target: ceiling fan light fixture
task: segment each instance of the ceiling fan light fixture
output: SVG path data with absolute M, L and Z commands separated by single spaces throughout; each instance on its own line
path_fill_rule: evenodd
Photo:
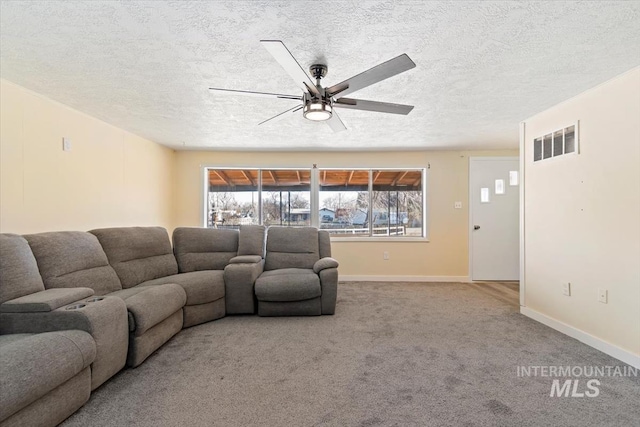
M 305 118 L 314 121 L 324 121 L 330 119 L 332 116 L 332 109 L 331 104 L 320 101 L 315 102 L 310 102 L 304 105 L 303 114 Z

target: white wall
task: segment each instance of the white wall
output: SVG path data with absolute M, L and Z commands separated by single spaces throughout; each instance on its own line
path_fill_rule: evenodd
M 521 152 L 524 157 L 524 201 L 525 313 L 540 315 L 550 323 L 563 324 L 562 328 L 573 331 L 574 335 L 599 343 L 601 348 L 629 356 L 626 360 L 636 364 L 640 353 L 640 67 L 526 120 Z M 533 138 L 570 125 L 580 120 L 580 152 L 533 163 Z M 608 304 L 598 302 L 599 288 L 608 290 Z M 571 282 L 571 296 L 563 296 L 561 284 Z

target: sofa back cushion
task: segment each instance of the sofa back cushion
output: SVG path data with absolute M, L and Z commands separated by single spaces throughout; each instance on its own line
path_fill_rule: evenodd
M 265 239 L 266 233 L 266 226 L 258 225 L 242 225 L 240 228 L 240 232 L 238 250 L 238 255 L 257 255 L 264 258 Z
M 119 228 L 108 228 L 92 230 L 89 232 L 97 237 L 107 256 L 110 264 L 117 273 L 123 288 L 130 288 L 148 280 L 164 277 L 178 273 L 178 267 L 167 231 L 161 227 L 123 227 Z
M 13 234 L 0 234 L 0 304 L 10 300 L 41 291 L 45 289 L 42 279 L 39 272 L 37 263 L 27 241 L 21 236 Z
M 122 289 L 120 282 L 114 270 L 109 264 L 107 257 L 96 237 L 90 233 L 78 231 L 65 231 L 34 234 L 25 236 L 34 254 L 46 289 L 83 287 L 93 289 L 98 296 Z
M 206 270 L 222 270 L 229 264 L 229 260 L 237 255 L 238 248 L 239 234 L 237 230 L 219 229 L 178 227 L 174 230 L 173 235 L 174 253 L 181 273 Z
M 269 227 L 267 237 L 265 264 L 265 270 L 271 270 L 287 268 L 302 268 L 309 269 L 313 268 L 314 263 L 319 260 L 319 249 L 318 230 L 313 227 Z

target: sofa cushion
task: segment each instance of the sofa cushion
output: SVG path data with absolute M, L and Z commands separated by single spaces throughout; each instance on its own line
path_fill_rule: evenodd
M 143 291 L 147 288 L 144 286 L 136 286 L 136 287 L 124 289 L 108 294 L 108 296 L 114 296 L 126 301 L 126 299 Z M 132 313 L 127 310 L 128 320 L 128 328 L 129 332 L 134 332 L 136 327 L 135 323 L 135 319 Z
M 142 286 L 123 290 L 111 293 L 109 296 L 115 296 L 123 299 L 129 313 L 129 329 L 136 336 L 141 336 L 148 330 L 172 315 L 183 307 L 186 301 L 186 295 L 184 289 L 180 286 L 176 284 L 164 284 L 156 286 Z
M 229 260 L 229 264 L 253 264 L 258 263 L 263 260 L 260 256 L 256 255 L 240 255 Z
M 318 230 L 313 227 L 298 227 L 294 228 L 286 227 L 272 227 L 268 229 L 266 249 L 265 266 L 265 270 L 270 270 L 288 268 L 294 268 L 311 269 L 315 263 L 319 258 L 319 249 Z
M 237 255 L 239 234 L 237 230 L 214 229 L 181 227 L 175 229 L 173 234 L 174 252 L 180 273 L 207 270 L 223 270 L 225 266 L 229 263 L 229 260 Z
M 88 287 L 93 289 L 98 296 L 121 289 L 122 287 L 116 273 L 109 264 L 107 257 L 98 240 L 95 236 L 86 232 L 70 231 L 33 234 L 25 236 L 34 254 L 46 288 L 69 288 Z
M 0 303 L 33 293 L 43 291 L 45 287 L 39 272 L 37 263 L 27 241 L 21 236 L 13 234 L 0 234 Z
M 161 285 L 167 283 L 174 283 L 183 287 L 186 293 L 186 306 L 194 305 L 212 302 L 224 297 L 225 295 L 224 270 L 210 270 L 208 271 L 200 271 L 178 274 L 144 282 L 139 286 L 144 286 Z
M 263 301 L 283 302 L 290 301 L 299 301 L 319 297 L 321 294 L 321 289 L 319 276 L 309 269 L 303 269 L 289 268 L 264 272 L 256 281 L 255 286 L 255 293 L 258 300 Z
M 265 240 L 265 227 L 261 225 L 242 225 L 240 229 L 238 249 L 238 255 L 256 255 L 262 257 L 264 256 Z
M 116 272 L 121 282 L 123 288 L 129 288 L 146 281 L 178 273 L 178 267 L 173 252 L 167 231 L 161 227 L 124 227 L 120 228 L 108 228 L 89 231 L 97 237 L 107 256 L 110 264 Z
M 4 420 L 15 413 L 42 397 L 75 376 L 92 363 L 96 355 L 96 345 L 90 334 L 82 331 L 68 330 L 31 335 L 21 334 L 16 337 L 9 335 L 0 337 L 0 390 L 2 390 L 2 403 L 0 407 L 0 420 Z

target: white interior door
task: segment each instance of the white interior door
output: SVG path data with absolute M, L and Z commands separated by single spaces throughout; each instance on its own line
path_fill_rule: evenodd
M 501 158 L 470 158 L 470 272 L 472 280 L 519 280 L 519 191 L 520 179 L 518 158 L 507 157 Z

